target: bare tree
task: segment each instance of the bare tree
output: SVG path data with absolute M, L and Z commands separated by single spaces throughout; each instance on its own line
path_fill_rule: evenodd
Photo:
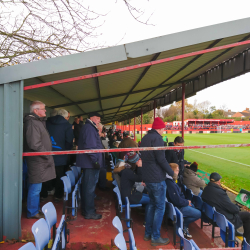
M 106 14 L 98 13 L 88 7 L 85 0 L 0 0 L 0 67 L 16 64 L 63 55 L 90 50 L 101 47 L 96 38 L 98 37 L 97 28 L 101 26 L 105 18 Z M 119 0 L 123 1 L 131 15 L 139 22 L 147 24 L 148 20 L 145 22 L 141 21 L 141 18 L 144 13 L 142 10 L 135 7 L 127 0 Z

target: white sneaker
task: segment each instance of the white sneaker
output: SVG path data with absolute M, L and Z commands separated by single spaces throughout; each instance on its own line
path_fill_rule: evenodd
M 192 235 L 189 234 L 189 229 L 187 228 L 185 229 L 183 229 L 183 233 L 186 238 L 192 238 Z

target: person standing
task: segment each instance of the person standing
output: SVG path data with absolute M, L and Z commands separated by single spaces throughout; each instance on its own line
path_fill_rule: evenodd
M 56 178 L 55 167 L 54 161 L 52 156 L 47 156 L 44 155 L 40 156 L 31 156 L 25 157 L 27 161 L 29 182 L 27 202 L 27 218 L 36 219 L 43 218 L 43 215 L 39 213 L 40 207 L 40 194 L 42 186 L 42 183 Z M 52 151 L 52 145 L 50 137 L 45 125 L 46 117 L 46 113 L 45 104 L 39 101 L 34 101 L 30 106 L 30 113 L 24 116 L 24 139 L 23 152 L 39 152 Z
M 165 178 L 166 180 L 166 173 L 170 176 L 174 176 L 174 172 L 169 165 L 166 159 L 164 150 L 154 150 L 150 151 L 141 151 L 142 167 L 142 179 L 146 185 L 149 194 L 150 202 L 148 206 L 144 240 L 147 241 L 151 239 L 151 246 L 165 245 L 170 242 L 168 238 L 161 238 L 160 231 L 164 213 L 165 211 L 166 185 Z M 142 139 L 141 143 L 141 147 L 164 147 L 164 142 L 161 135 L 164 133 L 165 125 L 161 118 L 157 117 L 154 121 L 152 125 L 152 129 Z
M 76 163 L 79 167 L 83 168 L 82 193 L 82 197 L 81 201 L 82 213 L 85 219 L 92 219 L 97 220 L 102 218 L 102 215 L 95 212 L 95 206 L 94 202 L 96 185 L 98 181 L 99 176 L 100 168 L 103 168 L 105 164 L 104 153 L 88 153 L 86 154 L 78 154 L 76 159 Z M 97 127 L 101 120 L 100 113 L 94 112 L 89 114 L 89 119 L 87 119 L 85 123 L 81 129 L 78 144 L 78 150 L 95 149 L 104 149 L 99 135 L 99 131 Z
M 58 112 L 56 116 L 48 118 L 46 125 L 49 133 L 51 137 L 52 145 L 52 150 L 54 151 L 58 151 L 71 150 L 73 146 L 73 140 L 74 136 L 73 134 L 72 125 L 68 122 L 67 117 L 68 119 L 68 112 L 63 109 L 59 109 Z M 53 156 L 55 164 L 56 173 L 55 190 L 55 201 L 59 201 L 63 196 L 64 192 L 63 182 L 61 181 L 61 177 L 65 175 L 65 170 L 67 166 L 68 162 L 68 155 L 56 155 L 54 156 Z

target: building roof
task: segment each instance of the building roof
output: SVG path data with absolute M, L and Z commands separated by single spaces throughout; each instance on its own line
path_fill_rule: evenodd
M 248 51 L 249 43 L 241 46 L 215 51 L 209 53 L 192 56 L 145 67 L 138 68 L 131 70 L 87 79 L 68 82 L 61 84 L 49 86 L 43 88 L 31 89 L 24 92 L 24 98 L 32 101 L 40 100 L 53 109 L 62 107 L 70 111 L 72 116 L 79 115 L 86 117 L 89 112 L 98 111 L 103 115 L 103 122 L 120 121 L 139 115 L 142 107 L 144 113 L 153 109 L 153 100 L 156 100 L 156 106 L 166 105 L 181 99 L 182 83 L 185 83 L 187 97 L 194 95 L 198 91 L 228 79 L 244 73 L 250 68 L 250 64 L 244 62 L 250 58 Z M 250 39 L 250 18 L 238 20 L 186 31 L 136 42 L 103 49 L 59 57 L 35 62 L 12 66 L 0 69 L 0 84 L 23 80 L 26 86 L 70 78 L 127 67 L 166 58 L 226 45 Z

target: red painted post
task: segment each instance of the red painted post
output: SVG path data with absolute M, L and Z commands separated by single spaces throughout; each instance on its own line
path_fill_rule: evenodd
M 142 130 L 143 122 L 143 112 L 141 107 L 141 141 L 142 139 L 142 134 L 143 128 Z
M 182 83 L 182 136 L 184 140 L 184 118 L 185 104 L 185 83 Z
M 136 141 L 136 118 L 134 114 L 134 141 Z
M 129 119 L 129 137 L 130 135 L 130 117 Z
M 156 100 L 154 100 L 154 120 L 155 118 L 155 112 L 156 106 L 155 108 L 156 104 Z

